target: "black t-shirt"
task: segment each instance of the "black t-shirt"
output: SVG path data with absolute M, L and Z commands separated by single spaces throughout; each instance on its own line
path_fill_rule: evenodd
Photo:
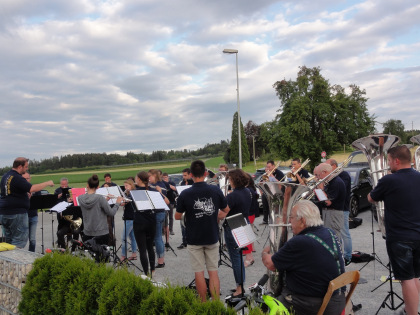
M 333 203 L 328 207 L 327 208 L 331 209 L 340 210 L 344 210 L 344 206 L 346 198 L 346 190 L 345 185 L 341 178 L 337 176 L 337 177 L 333 178 L 325 187 L 325 192 L 327 195 L 329 200 Z
M 351 178 L 348 172 L 346 171 L 344 171 L 337 175 L 341 178 L 345 185 L 346 191 L 346 195 L 344 207 L 344 211 L 349 211 L 349 207 L 351 190 Z
M 182 180 L 181 184 L 179 185 L 182 186 L 193 185 L 194 183 L 195 182 L 191 179 L 189 179 L 186 181 Z
M 171 189 L 170 186 L 170 185 L 175 186 L 177 185 L 173 182 L 171 181 L 165 182 L 167 181 L 163 181 L 164 185 L 165 184 L 167 191 L 167 195 L 166 195 L 171 204 L 174 204 L 177 196 L 177 192 Z
M 245 188 L 235 188 L 231 193 L 227 195 L 227 199 L 228 205 L 230 209 L 229 214 L 228 212 L 227 217 L 240 213 L 242 213 L 246 219 L 249 215 L 249 211 L 251 206 L 252 196 L 252 195 L 249 189 L 244 187 Z
M 113 182 L 109 182 L 111 183 L 105 183 L 100 187 L 105 187 L 106 184 L 107 186 L 108 187 L 117 186 L 117 184 Z
M 134 224 L 137 223 L 139 223 L 145 219 L 150 217 L 150 213 L 154 213 L 154 211 L 153 209 L 142 211 L 137 211 L 134 207 L 134 221 L 133 219 Z M 148 187 L 147 191 L 157 191 L 157 190 L 151 187 Z M 137 187 L 137 190 L 146 190 L 146 188 L 144 187 Z M 155 213 L 151 216 L 155 217 Z M 134 204 L 133 206 L 135 207 Z M 146 214 L 147 212 L 147 216 Z
M 126 220 L 132 220 L 134 219 L 135 207 L 133 202 L 127 202 L 124 208 L 124 212 L 123 219 Z M 132 200 L 132 199 L 131 195 L 126 195 L 125 198 Z
M 411 168 L 406 168 L 385 176 L 380 179 L 377 185 L 370 193 L 372 199 L 376 201 L 384 201 L 385 207 L 385 214 L 384 218 L 385 224 L 387 242 L 392 241 L 409 241 L 420 240 L 420 204 L 418 199 L 420 183 L 420 173 Z
M 1 180 L 0 207 L 0 214 L 7 215 L 20 214 L 27 213 L 30 206 L 30 203 L 28 193 L 30 192 L 32 185 L 16 171 L 12 169 L 4 175 Z
M 311 177 L 309 176 L 309 172 L 307 170 L 303 169 L 301 169 L 298 173 L 298 174 L 302 179 L 307 178 Z M 295 183 L 299 184 L 299 179 L 298 181 L 297 177 L 295 181 L 291 181 L 291 183 Z
M 182 191 L 177 200 L 176 212 L 185 213 L 186 221 L 186 236 L 188 245 L 211 245 L 217 243 L 219 239 L 219 235 L 217 219 L 219 209 L 223 209 L 227 207 L 227 202 L 220 188 L 203 182 L 198 182 L 193 184 L 191 188 L 186 189 Z
M 57 195 L 62 194 L 61 198 L 57 199 L 57 201 L 58 203 L 63 201 L 67 201 L 67 193 L 68 195 L 71 189 L 70 187 L 65 188 L 57 187 L 59 188 L 55 189 L 54 194 Z
M 283 172 L 277 169 L 272 173 L 275 178 L 279 181 L 283 179 L 284 177 L 284 176 Z
M 312 227 L 307 228 L 297 235 L 293 237 L 276 253 L 272 256 L 272 260 L 277 270 L 286 272 L 286 286 L 292 293 L 312 297 L 323 297 L 328 288 L 329 282 L 338 276 L 344 269 L 344 263 L 340 246 L 336 247 L 339 254 L 340 271 L 334 257 L 320 242 L 305 234 L 310 233 L 316 235 L 328 245 L 333 251 L 333 240 L 328 229 L 322 226 Z

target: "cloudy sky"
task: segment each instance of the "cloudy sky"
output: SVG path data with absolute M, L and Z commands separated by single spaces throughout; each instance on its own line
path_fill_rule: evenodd
M 322 67 L 322 73 L 331 83 L 345 86 L 354 83 L 367 91 L 369 112 L 377 116 L 377 131 L 382 131 L 381 123 L 389 119 L 400 119 L 407 129 L 420 129 L 419 103 L 420 99 L 420 1 L 373 0 L 357 1 L 323 0 L 314 1 L 228 0 L 74 0 L 70 1 L 38 0 L 1 0 L 0 5 L 0 167 L 10 165 L 16 156 L 40 159 L 75 153 L 106 152 L 124 153 L 128 151 L 149 153 L 154 150 L 193 149 L 231 137 L 232 116 L 236 110 L 236 74 L 235 55 L 222 54 L 224 48 L 238 49 L 240 102 L 242 121 L 252 120 L 258 124 L 273 119 L 280 104 L 272 86 L 278 79 L 295 79 L 299 66 Z

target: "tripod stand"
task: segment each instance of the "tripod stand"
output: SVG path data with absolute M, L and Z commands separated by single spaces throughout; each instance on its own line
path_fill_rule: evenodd
M 221 226 L 219 230 L 219 257 L 218 266 L 219 268 L 222 264 L 223 265 L 227 267 L 232 268 L 230 259 L 226 254 L 224 250 L 225 245 L 224 240 L 223 226 Z
M 373 292 L 383 285 L 388 281 L 390 285 L 390 290 L 389 290 L 387 295 L 383 301 L 375 314 L 376 315 L 378 314 L 381 308 L 385 308 L 386 305 L 389 309 L 394 311 L 404 304 L 403 300 L 398 294 L 393 291 L 393 285 L 392 268 L 390 262 L 386 267 L 389 271 L 389 275 L 384 283 L 381 284 L 372 290 L 371 292 Z M 397 306 L 395 300 L 394 296 L 395 297 L 401 301 Z M 390 302 L 390 304 L 388 304 L 388 299 Z

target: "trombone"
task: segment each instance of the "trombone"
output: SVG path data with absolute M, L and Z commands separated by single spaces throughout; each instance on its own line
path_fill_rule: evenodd
M 310 162 L 310 160 L 309 158 L 305 160 L 297 170 L 293 171 L 290 172 L 285 175 L 282 180 L 283 182 L 283 179 L 287 177 L 292 179 L 292 181 L 296 181 L 296 174 Z
M 267 173 L 267 172 L 262 175 L 261 177 L 261 181 L 269 181 L 269 178 L 273 173 L 280 165 L 281 161 L 280 160 L 271 171 Z M 284 179 L 280 180 L 281 181 Z

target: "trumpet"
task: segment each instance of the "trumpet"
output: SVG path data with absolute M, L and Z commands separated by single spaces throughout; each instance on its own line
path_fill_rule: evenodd
M 305 160 L 297 170 L 287 173 L 284 177 L 291 178 L 292 181 L 296 181 L 296 174 L 310 162 L 310 160 L 309 158 Z

